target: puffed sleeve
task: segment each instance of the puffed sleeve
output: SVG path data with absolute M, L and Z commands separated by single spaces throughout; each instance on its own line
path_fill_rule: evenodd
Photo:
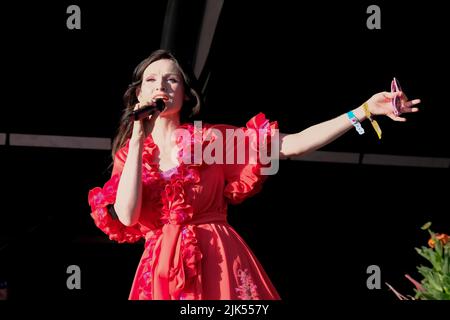
M 120 222 L 115 213 L 113 207 L 116 197 L 117 190 L 127 153 L 127 148 L 125 146 L 116 153 L 111 178 L 104 184 L 103 188 L 97 187 L 90 190 L 88 196 L 88 201 L 91 208 L 91 215 L 97 227 L 101 229 L 112 240 L 122 243 L 126 242 L 130 243 L 138 241 L 143 235 L 138 224 L 131 227 L 126 226 Z
M 271 148 L 272 140 L 278 139 L 277 131 L 278 127 L 277 122 L 270 122 L 263 113 L 259 113 L 247 122 L 246 127 L 240 128 L 235 128 L 237 139 L 230 135 L 225 135 L 226 151 L 229 157 L 231 151 L 233 160 L 231 164 L 229 160 L 223 164 L 225 181 L 224 195 L 230 203 L 236 204 L 254 195 L 260 191 L 263 183 L 270 174 L 270 170 L 265 170 L 271 165 L 268 161 L 269 158 L 276 155 L 271 154 L 270 150 L 275 151 Z M 236 142 L 243 136 L 245 137 L 245 147 Z M 240 155 L 244 157 L 238 161 Z M 244 151 L 245 156 L 242 155 Z

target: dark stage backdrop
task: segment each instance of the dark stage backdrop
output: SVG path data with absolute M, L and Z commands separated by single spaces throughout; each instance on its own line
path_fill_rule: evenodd
M 160 46 L 167 1 L 67 2 L 30 2 L 9 6 L 2 14 L 2 39 L 3 101 L 0 131 L 6 138 L 0 149 L 2 204 L 0 211 L 1 277 L 8 280 L 10 299 L 126 299 L 143 248 L 142 244 L 120 245 L 111 242 L 93 225 L 87 201 L 88 189 L 102 185 L 110 176 L 110 151 L 60 148 L 21 147 L 8 144 L 8 134 L 23 134 L 113 138 L 122 109 L 122 95 L 130 81 L 134 66 Z M 444 158 L 450 158 L 448 122 L 449 50 L 445 42 L 450 31 L 444 10 L 439 1 L 348 2 L 293 2 L 225 1 L 205 69 L 210 74 L 202 120 L 241 125 L 258 112 L 265 112 L 270 119 L 278 121 L 282 132 L 292 133 L 355 108 L 376 92 L 388 90 L 392 76 L 398 78 L 409 97 L 423 99 L 421 113 L 409 115 L 406 124 L 379 118 L 384 137 L 379 142 L 367 122 L 365 135 L 359 137 L 354 129 L 322 150 L 328 151 Z M 415 267 L 426 262 L 413 249 L 425 244 L 428 238 L 419 226 L 430 220 L 436 232 L 449 232 L 449 168 L 436 168 L 285 160 L 281 162 L 279 173 L 268 180 L 262 192 L 241 205 L 229 208 L 229 221 L 255 252 L 284 300 L 294 304 L 301 295 L 303 302 L 325 300 L 373 302 L 377 305 L 397 300 L 384 283 L 389 283 L 405 294 L 413 294 L 412 286 L 404 277 L 405 272 L 419 278 Z M 66 286 L 66 267 L 77 264 L 82 269 L 82 289 L 69 291 Z M 77 3 L 81 9 L 81 30 L 67 30 L 66 25 L 66 7 Z M 381 9 L 381 30 L 370 30 L 366 27 L 367 7 L 376 3 Z M 366 268 L 371 265 L 379 265 L 383 284 L 381 290 L 368 290 Z M 194 19 L 191 34 L 198 25 L 198 14 L 184 10 L 181 19 Z M 183 54 L 188 51 L 182 41 L 178 50 Z M 199 8 L 198 1 L 191 8 Z

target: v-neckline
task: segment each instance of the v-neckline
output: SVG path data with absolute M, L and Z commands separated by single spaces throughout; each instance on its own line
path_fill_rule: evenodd
M 156 163 L 158 172 L 163 176 L 168 175 L 166 174 L 178 171 L 179 166 L 180 168 L 181 163 L 179 160 L 177 165 L 165 170 L 161 169 L 160 163 L 158 162 L 154 162 Z M 160 150 L 158 146 L 151 137 L 152 144 L 153 143 L 155 146 L 155 150 L 156 150 L 158 155 L 160 154 Z M 155 154 L 153 156 L 155 159 Z
M 178 170 L 178 166 L 177 166 L 170 169 L 163 171 L 159 170 L 159 173 L 163 179 L 170 179 Z
M 155 155 L 153 152 L 153 160 L 156 165 L 157 172 L 163 177 L 164 177 L 169 173 L 170 173 L 170 177 L 173 173 L 177 172 L 182 164 L 182 159 L 178 159 L 178 164 L 168 169 L 164 170 L 161 169 L 160 163 L 155 161 Z M 154 147 L 157 152 L 157 154 L 160 154 L 160 149 L 158 145 L 155 142 L 153 138 L 151 133 L 149 133 L 145 139 L 144 141 L 144 145 L 154 145 Z M 179 127 L 180 127 L 184 125 L 180 125 Z

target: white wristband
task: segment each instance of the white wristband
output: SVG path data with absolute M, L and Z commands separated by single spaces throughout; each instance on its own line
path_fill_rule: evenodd
M 354 114 L 352 111 L 348 111 L 347 114 L 349 120 L 356 129 L 359 134 L 361 135 L 365 133 L 365 132 L 359 121 L 359 120 Z

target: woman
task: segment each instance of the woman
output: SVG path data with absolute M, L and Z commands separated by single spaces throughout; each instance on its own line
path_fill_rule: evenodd
M 89 193 L 89 202 L 96 225 L 114 240 L 121 242 L 134 242 L 145 237 L 145 249 L 138 267 L 129 299 L 281 299 L 257 259 L 237 233 L 226 223 L 227 203 L 238 203 L 258 192 L 265 178 L 262 170 L 266 168 L 259 152 L 256 159 L 245 154 L 242 161 L 233 160 L 240 157 L 242 152 L 227 131 L 236 127 L 224 125 L 203 125 L 200 129 L 187 122 L 200 110 L 201 99 L 188 74 L 180 66 L 176 58 L 168 52 L 159 49 L 138 65 L 133 76 L 133 82 L 125 94 L 126 107 L 119 132 L 114 141 L 113 151 L 114 163 L 112 177 L 102 188 L 94 188 Z M 361 132 L 359 122 L 373 115 L 387 115 L 397 122 L 406 120 L 395 113 L 391 103 L 395 97 L 400 104 L 401 113 L 418 111 L 414 106 L 419 100 L 408 101 L 401 92 L 391 93 L 384 92 L 373 95 L 366 103 L 349 113 L 311 127 L 296 134 L 277 134 L 277 123 L 268 121 L 261 113 L 252 118 L 241 131 L 245 146 L 249 146 L 258 152 L 276 143 L 280 149 L 272 149 L 271 157 L 287 157 L 311 152 L 334 140 L 354 126 Z M 129 119 L 133 111 L 153 103 L 158 99 L 165 101 L 165 109 L 137 122 Z M 198 149 L 204 154 L 208 150 L 216 161 L 197 161 L 192 157 Z M 230 152 L 230 145 L 233 149 L 229 159 L 224 156 Z M 211 153 L 211 146 L 215 143 L 215 151 Z M 224 148 L 220 154 L 218 145 Z

